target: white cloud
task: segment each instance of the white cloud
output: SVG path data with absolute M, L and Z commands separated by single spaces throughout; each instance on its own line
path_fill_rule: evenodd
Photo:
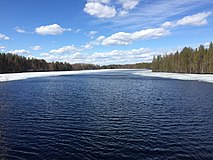
M 1 33 L 0 34 L 0 40 L 8 40 L 11 39 L 7 36 Z
M 92 43 L 88 43 L 88 44 L 82 46 L 83 51 L 84 50 L 88 50 L 93 48 L 93 47 Z
M 83 45 L 79 48 L 79 51 L 83 51 L 93 49 L 95 45 L 96 46 L 101 45 L 102 42 L 105 38 L 105 36 L 99 36 L 98 38 L 93 41 L 88 42 L 87 44 Z
M 65 32 L 66 31 L 71 31 L 73 30 L 69 28 L 69 29 L 62 28 L 60 25 L 56 24 L 51 24 L 53 25 L 41 26 L 36 28 L 35 31 L 37 34 L 42 35 L 59 35 Z
M 174 23 L 168 21 L 164 23 L 160 26 L 163 28 L 169 28 L 174 26 Z
M 170 34 L 170 32 L 169 31 L 162 28 L 155 28 L 153 29 L 147 29 L 139 31 L 133 33 L 119 32 L 114 34 L 109 37 L 105 38 L 102 42 L 102 45 L 128 45 L 137 40 L 142 39 L 154 39 L 166 36 Z
M 30 51 L 24 49 L 20 49 L 18 50 L 13 50 L 9 51 L 9 53 L 18 54 L 22 54 L 20 55 L 25 54 L 31 54 Z
M 71 46 L 65 46 L 58 49 L 50 50 L 50 52 L 48 53 L 55 54 L 62 54 L 67 53 L 71 54 L 77 52 L 79 52 L 81 50 L 73 45 L 69 45 Z
M 124 16 L 128 14 L 130 10 L 134 9 L 138 4 L 139 4 L 140 0 L 120 0 L 112 1 L 112 2 L 109 0 L 87 0 L 87 2 L 84 8 L 84 12 L 88 13 L 90 15 L 100 18 L 111 18 L 116 16 L 116 15 L 120 16 Z M 121 4 L 119 5 L 123 6 L 119 8 L 117 4 Z
M 99 36 L 94 43 L 95 44 L 101 43 L 105 38 L 105 36 Z
M 110 2 L 110 0 L 87 0 L 87 2 L 96 2 L 105 4 L 109 4 Z
M 102 42 L 105 38 L 105 36 L 100 36 L 95 40 L 90 42 L 84 46 L 83 47 L 83 48 L 88 49 L 92 49 L 94 45 L 95 46 L 101 45 Z
M 151 61 L 153 57 L 156 53 L 151 50 L 147 48 L 138 48 L 140 49 L 124 50 L 113 50 L 109 52 L 96 52 L 92 54 L 83 54 L 79 52 L 74 52 L 70 54 L 60 55 L 62 54 L 56 54 L 42 53 L 40 58 L 45 59 L 48 61 L 60 61 L 72 63 L 90 63 L 102 65 L 113 64 L 128 64 L 132 63 L 149 62 Z
M 19 27 L 15 27 L 16 32 L 21 33 L 28 33 L 23 29 L 22 29 Z
M 115 1 L 111 1 L 110 5 L 112 5 L 117 4 L 115 5 L 117 12 L 118 12 L 117 17 L 110 19 L 104 19 L 104 21 L 98 21 L 98 23 L 103 25 L 107 28 L 109 28 L 113 30 L 117 30 L 118 28 L 122 30 L 128 30 L 126 29 L 135 30 L 133 29 L 138 30 L 139 27 L 143 27 L 150 28 L 150 26 L 156 26 L 170 20 L 175 17 L 179 17 L 188 13 L 190 13 L 193 11 L 200 10 L 198 9 L 203 8 L 207 9 L 205 7 L 213 5 L 213 1 L 208 0 L 203 1 L 199 0 L 168 0 L 154 1 L 153 4 L 150 0 L 141 1 L 142 4 L 137 6 L 132 10 L 128 10 L 129 14 L 125 15 L 126 16 L 121 16 L 122 14 L 118 13 L 122 10 L 125 10 L 118 4 L 117 0 L 113 0 Z
M 212 13 L 210 12 L 203 12 L 201 13 L 195 14 L 191 16 L 187 16 L 182 19 L 178 20 L 177 23 L 178 27 L 180 25 L 191 25 L 198 26 L 205 25 L 209 22 L 207 22 L 207 17 Z
M 107 38 L 103 40 L 102 45 L 128 45 L 132 43 L 133 39 L 132 40 L 132 35 L 131 33 L 119 32 L 117 33 L 116 33 Z
M 41 53 L 40 56 L 45 57 L 47 57 L 51 55 L 48 53 Z
M 85 45 L 83 45 L 79 47 L 77 47 L 73 45 L 69 45 L 61 47 L 57 49 L 53 49 L 48 52 L 42 53 L 41 52 L 40 56 L 45 58 L 46 59 L 50 61 L 55 60 L 60 61 L 58 60 L 68 61 L 68 59 L 63 59 L 63 58 L 68 56 L 73 58 L 73 56 L 74 54 L 76 58 L 78 54 L 78 58 L 80 53 L 81 52 L 87 50 L 92 49 L 94 44 L 91 42 L 89 43 Z
M 179 20 L 175 21 L 172 22 L 168 21 L 162 24 L 161 27 L 166 28 L 181 26 L 185 26 L 189 25 L 196 26 L 202 26 L 208 24 L 207 18 L 210 16 L 211 12 L 204 12 L 196 14 L 189 16 L 187 16 Z
M 5 46 L 1 45 L 0 44 L 0 49 L 5 49 Z
M 97 31 L 91 31 L 86 35 L 92 39 L 94 38 L 94 36 L 99 32 Z
M 41 50 L 42 49 L 41 46 L 37 45 L 35 47 L 34 45 L 31 49 L 35 51 Z
M 81 29 L 78 29 L 74 30 L 74 33 L 78 33 L 82 30 Z
M 86 4 L 84 10 L 84 12 L 88 13 L 90 15 L 100 18 L 111 18 L 116 16 L 117 12 L 115 8 L 107 5 L 96 2 L 89 2 L 87 3 Z
M 124 16 L 128 15 L 129 12 L 125 10 L 120 10 L 118 14 L 120 16 Z
M 94 35 L 98 33 L 97 31 L 91 31 L 90 30 L 89 35 Z
M 76 53 L 65 55 L 53 55 L 46 53 L 42 53 L 40 58 L 44 59 L 48 61 L 58 61 L 67 62 L 72 64 L 77 63 L 82 63 L 86 61 L 85 57 L 79 52 L 74 52 Z
M 139 4 L 140 0 L 118 0 L 118 2 L 122 4 L 122 7 L 126 10 L 131 10 L 137 6 Z
M 88 60 L 92 63 L 103 65 L 108 64 L 125 64 L 134 63 L 145 62 L 149 62 L 152 60 L 154 53 L 150 49 L 144 48 L 138 48 L 140 49 L 124 50 L 115 50 L 108 52 L 97 52 L 87 57 Z

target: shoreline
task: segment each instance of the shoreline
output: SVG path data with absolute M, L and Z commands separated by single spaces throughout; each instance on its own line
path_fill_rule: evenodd
M 166 78 L 170 79 L 185 80 L 191 80 L 203 82 L 213 83 L 213 74 L 194 74 L 180 73 L 176 73 L 160 72 L 152 72 L 151 70 L 147 70 L 145 71 L 141 71 L 133 73 L 133 74 L 142 76 L 153 77 Z
M 5 82 L 11 81 L 22 80 L 32 78 L 39 78 L 44 77 L 59 76 L 68 75 L 87 74 L 91 73 L 108 72 L 119 71 L 123 71 L 128 70 L 126 71 L 137 70 L 135 69 L 101 69 L 99 70 L 90 70 L 70 71 L 62 71 L 42 72 L 32 72 L 16 73 L 12 73 L 0 74 L 0 83 Z M 152 72 L 152 70 L 143 69 L 139 69 L 141 70 L 135 71 L 132 74 L 141 76 L 152 77 L 166 78 L 170 79 L 185 80 L 191 80 L 204 82 L 213 83 L 213 74 L 193 74 L 181 73 L 177 73 L 157 72 Z
M 50 77 L 55 76 L 72 75 L 83 74 L 93 73 L 104 72 L 115 71 L 128 70 L 130 69 L 102 69 L 98 70 L 88 70 L 72 71 L 58 71 L 42 72 L 31 72 L 15 73 L 8 73 L 0 74 L 0 83 L 3 82 L 14 81 L 18 80 L 22 80 L 32 78 Z

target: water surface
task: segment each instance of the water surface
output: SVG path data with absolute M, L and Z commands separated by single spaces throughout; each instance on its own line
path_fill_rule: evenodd
M 213 159 L 213 84 L 194 81 L 185 81 L 139 76 L 131 74 L 136 71 L 132 70 L 130 71 L 120 71 L 53 77 L 37 78 L 25 80 L 9 82 L 0 84 L 0 159 L 17 160 L 29 159 L 32 160 L 90 159 L 94 160 L 105 159 L 141 159 L 150 160 L 154 159 L 159 160 L 174 159 Z

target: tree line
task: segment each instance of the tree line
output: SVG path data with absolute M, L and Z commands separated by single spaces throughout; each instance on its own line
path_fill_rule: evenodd
M 55 71 L 64 71 L 81 70 L 85 70 L 104 69 L 119 69 L 123 68 L 128 69 L 143 68 L 147 68 L 151 69 L 151 63 L 141 63 L 135 64 L 117 65 L 113 65 L 101 66 L 92 64 L 88 64 L 80 63 L 72 64 L 65 62 L 47 62 L 43 59 L 27 58 L 23 56 L 20 56 L 16 54 L 8 53 L 0 53 L 0 73 L 10 73 L 29 72 L 36 72 Z
M 11 73 L 22 72 L 55 71 L 62 71 L 83 70 L 106 69 L 152 69 L 153 72 L 163 72 L 186 73 L 208 73 L 213 74 L 213 44 L 212 41 L 207 49 L 202 45 L 195 49 L 189 48 L 191 47 L 186 47 L 182 50 L 172 54 L 164 55 L 158 55 L 153 57 L 152 63 L 138 63 L 134 64 L 116 65 L 106 65 L 102 66 L 91 64 L 86 64 L 82 63 L 72 64 L 65 62 L 47 62 L 43 59 L 27 58 L 26 57 L 10 53 L 0 53 L 0 73 Z
M 82 70 L 88 70 L 99 69 L 100 67 L 100 66 L 92 64 L 82 64 L 84 63 L 72 64 L 72 65 L 68 63 L 64 62 L 46 62 L 46 61 L 42 59 L 28 58 L 14 54 L 8 53 L 0 53 L 0 73 L 7 73 L 24 72 L 28 72 L 51 71 L 63 71 Z
M 101 69 L 151 69 L 151 63 L 135 63 L 137 64 L 132 64 L 118 65 L 113 64 L 115 65 L 105 65 L 101 66 Z
M 201 74 L 199 73 L 208 74 L 206 73 L 212 74 L 213 72 L 213 43 L 211 42 L 208 48 L 205 48 L 204 45 L 200 45 L 198 48 L 194 49 L 190 48 L 191 47 L 186 47 L 182 50 L 179 52 L 177 51 L 176 53 L 167 55 L 163 55 L 154 56 L 152 63 L 152 71 L 157 72 L 165 72 L 184 73 L 192 73 Z

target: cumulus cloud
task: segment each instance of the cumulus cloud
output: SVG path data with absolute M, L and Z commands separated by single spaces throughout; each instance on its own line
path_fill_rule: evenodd
M 131 10 L 136 7 L 139 3 L 140 0 L 118 0 L 118 2 L 122 5 L 123 9 L 127 10 Z
M 91 57 L 96 58 L 102 58 L 100 59 L 106 58 L 110 58 L 114 59 L 116 56 L 120 58 L 119 59 L 123 58 L 127 56 L 129 57 L 130 56 L 144 57 L 145 54 L 145 57 L 147 53 L 150 53 L 150 50 L 148 49 L 142 48 L 138 48 L 140 49 L 124 50 L 115 50 L 108 52 L 97 52 L 91 55 Z
M 82 50 L 78 48 L 73 45 L 69 45 L 71 46 L 65 46 L 58 49 L 50 50 L 50 52 L 48 53 L 55 54 L 62 54 L 67 53 L 71 54 L 76 52 L 80 52 L 78 51 Z
M 45 57 L 47 57 L 51 55 L 48 53 L 41 53 L 40 56 Z
M 101 43 L 105 38 L 105 36 L 100 36 L 92 43 L 96 45 L 97 45 Z
M 166 28 L 172 27 L 183 26 L 191 25 L 194 26 L 202 26 L 208 24 L 207 18 L 211 15 L 211 12 L 204 12 L 196 14 L 189 16 L 187 16 L 183 18 L 176 21 L 171 22 L 169 21 L 168 21 L 164 23 L 163 23 L 161 27 Z
M 174 23 L 169 21 L 166 22 L 161 25 L 162 28 L 169 28 L 174 26 Z
M 83 45 L 79 47 L 77 47 L 73 45 L 69 45 L 61 47 L 57 49 L 53 49 L 47 52 L 41 53 L 40 56 L 48 58 L 46 57 L 49 57 L 49 61 L 50 59 L 54 59 L 61 60 L 61 58 L 59 57 L 63 57 L 67 55 L 72 55 L 74 54 L 76 58 L 77 53 L 79 55 L 80 52 L 87 50 L 92 49 L 94 44 L 90 42 L 91 43 L 89 43 L 85 45 Z M 58 59 L 57 58 L 58 56 Z
M 37 45 L 35 47 L 34 45 L 31 49 L 35 51 L 41 50 L 42 49 L 41 46 Z
M 105 38 L 105 36 L 99 36 L 98 38 L 93 41 L 90 42 L 83 46 L 82 47 L 84 50 L 91 49 L 95 46 L 101 45 L 102 42 Z
M 7 36 L 1 33 L 0 34 L 0 40 L 8 40 L 11 39 Z
M 53 25 L 41 26 L 36 28 L 35 31 L 37 34 L 42 35 L 59 35 L 65 32 L 66 31 L 71 31 L 73 30 L 69 28 L 67 29 L 63 28 L 59 25 L 57 24 L 51 24 Z
M 212 13 L 208 12 L 201 12 L 203 13 L 199 13 L 191 16 L 187 16 L 182 19 L 181 19 L 177 21 L 177 25 L 191 25 L 198 26 L 205 25 L 209 22 L 207 22 L 207 17 Z
M 5 49 L 6 47 L 2 45 L 0 45 L 0 49 Z
M 21 49 L 17 50 L 13 50 L 9 51 L 9 53 L 18 54 L 22 54 L 20 55 L 26 54 L 24 55 L 28 54 L 27 55 L 31 54 L 30 51 L 24 49 Z
M 152 60 L 154 53 L 150 49 L 146 48 L 138 48 L 140 49 L 124 50 L 113 50 L 109 52 L 97 52 L 87 57 L 88 60 L 92 63 L 101 64 L 99 65 L 112 64 L 123 64 L 134 63 L 145 62 L 149 62 Z
M 155 28 L 153 29 L 147 29 L 139 31 L 133 33 L 119 32 L 114 34 L 109 37 L 105 38 L 102 42 L 102 45 L 128 45 L 137 40 L 142 39 L 154 39 L 166 36 L 170 34 L 171 33 L 167 30 L 163 28 Z
M 82 30 L 81 29 L 78 29 L 74 30 L 74 33 L 78 33 Z
M 106 0 L 87 0 L 87 3 L 85 4 L 84 11 L 85 12 L 92 16 L 94 16 L 98 18 L 111 18 L 116 16 L 116 15 L 120 16 L 124 16 L 128 14 L 130 10 L 134 9 L 138 4 L 139 4 L 140 0 L 118 0 L 114 1 Z M 117 5 L 120 4 L 120 7 Z
M 110 0 L 89 0 L 86 2 L 96 2 L 105 4 L 109 4 L 110 2 Z
M 118 15 L 122 17 L 122 16 L 126 16 L 129 12 L 125 10 L 120 10 L 118 14 Z
M 22 29 L 19 27 L 15 27 L 16 32 L 21 33 L 28 33 L 23 29 Z
M 82 47 L 82 50 L 88 50 L 93 48 L 93 47 L 92 43 L 89 43 L 85 45 L 80 46 Z
M 72 63 L 90 63 L 102 65 L 111 64 L 124 64 L 133 63 L 146 62 L 150 62 L 156 53 L 151 50 L 147 48 L 138 48 L 140 49 L 124 50 L 114 50 L 107 52 L 96 52 L 92 54 L 83 54 L 80 52 L 74 52 L 70 54 L 63 54 L 65 55 L 58 54 L 42 53 L 40 58 L 45 59 L 48 61 L 60 61 Z
M 54 55 L 46 53 L 42 53 L 40 58 L 44 59 L 48 61 L 59 61 L 71 63 L 73 64 L 74 63 L 86 63 L 87 60 L 86 59 L 80 52 L 76 52 L 72 54 L 62 55 L 57 55 L 59 54 L 55 55 L 54 53 Z
M 99 32 L 97 31 L 91 31 L 86 35 L 92 39 L 94 38 L 94 36 Z
M 100 18 L 108 18 L 115 17 L 115 16 L 117 12 L 115 8 L 101 3 L 95 2 L 90 2 L 86 3 L 84 10 L 84 12 L 88 13 L 90 15 Z

